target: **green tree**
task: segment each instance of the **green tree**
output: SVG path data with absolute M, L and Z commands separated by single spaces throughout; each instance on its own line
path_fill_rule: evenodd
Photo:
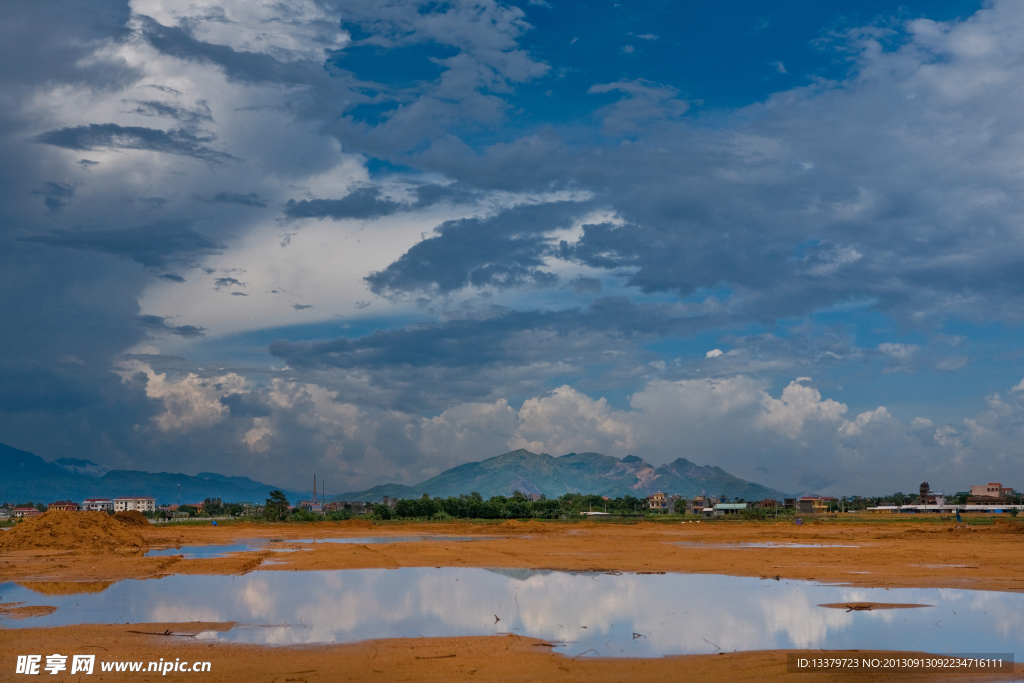
M 212 517 L 222 515 L 224 511 L 224 509 L 220 498 L 208 498 L 203 501 L 202 508 L 204 514 Z
M 274 520 L 279 520 L 284 519 L 287 515 L 290 505 L 284 493 L 279 490 L 273 490 L 266 502 L 264 510 L 264 514 L 267 519 Z

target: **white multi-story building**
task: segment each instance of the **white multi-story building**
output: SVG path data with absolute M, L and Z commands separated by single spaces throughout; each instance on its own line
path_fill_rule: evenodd
M 101 498 L 91 498 L 83 500 L 82 511 L 109 511 L 114 509 L 114 503 L 111 499 Z
M 113 508 L 115 512 L 135 510 L 142 512 L 149 511 L 155 511 L 156 507 L 154 497 L 122 497 L 113 500 Z

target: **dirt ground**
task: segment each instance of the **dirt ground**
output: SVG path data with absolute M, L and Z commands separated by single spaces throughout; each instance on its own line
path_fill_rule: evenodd
M 816 581 L 878 587 L 942 587 L 1024 592 L 1024 565 L 1019 560 L 1024 544 L 1024 521 L 1004 520 L 964 527 L 936 519 L 881 519 L 850 516 L 801 524 L 752 522 L 659 523 L 615 524 L 606 522 L 564 523 L 542 521 L 450 524 L 342 522 L 261 524 L 247 523 L 212 526 L 153 526 L 136 530 L 152 548 L 231 543 L 260 539 L 272 541 L 271 548 L 302 548 L 296 553 L 246 552 L 210 559 L 184 559 L 179 556 L 144 557 L 142 553 L 90 553 L 74 550 L 37 550 L 3 551 L 0 562 L 0 580 L 45 582 L 112 581 L 128 578 L 149 578 L 175 574 L 238 574 L 259 569 L 284 571 L 425 566 L 454 566 L 608 571 L 706 573 Z M 483 540 L 382 544 L 293 543 L 294 539 L 419 535 L 478 536 Z M 813 547 L 741 547 L 745 544 L 804 545 Z M 271 556 L 275 564 L 260 567 Z
M 642 572 L 704 573 L 805 580 L 875 587 L 944 587 L 1018 592 L 1024 590 L 1024 524 L 1013 520 L 976 519 L 970 527 L 937 518 L 905 518 L 850 515 L 794 523 L 724 521 L 696 523 L 523 522 L 430 524 L 350 522 L 133 527 L 151 548 L 267 540 L 272 547 L 301 548 L 301 553 L 245 552 L 223 558 L 186 560 L 178 556 L 144 557 L 142 553 L 36 549 L 0 552 L 0 582 L 15 581 L 44 595 L 101 590 L 115 580 L 183 574 L 242 574 L 258 568 L 277 571 L 422 566 L 456 566 Z M 705 681 L 792 680 L 812 683 L 827 674 L 786 674 L 786 652 L 761 652 L 639 660 L 575 660 L 553 653 L 539 641 L 515 637 L 404 639 L 331 646 L 274 648 L 223 644 L 206 645 L 184 636 L 159 636 L 127 631 L 181 632 L 183 625 L 83 626 L 48 629 L 0 629 L 0 681 L 12 675 L 15 653 L 79 651 L 83 642 L 103 649 L 111 658 L 149 660 L 194 649 L 214 663 L 212 673 L 159 675 L 163 680 L 243 681 L 396 680 L 551 680 L 624 681 L 647 677 Z M 295 543 L 296 539 L 420 535 L 478 536 L 482 540 L 380 544 Z M 910 674 L 867 676 L 849 673 L 848 680 L 915 680 Z M 105 676 L 146 680 L 146 675 L 121 673 Z M 921 675 L 923 680 L 955 680 L 947 676 Z M 828 680 L 847 680 L 830 672 Z M 275 564 L 260 567 L 271 556 Z
M 764 682 L 831 683 L 847 681 L 969 681 L 1020 680 L 1024 667 L 1018 664 L 1013 674 L 1000 676 L 917 673 L 904 672 L 788 673 L 786 651 L 749 652 L 645 659 L 570 658 L 552 653 L 544 641 L 517 636 L 393 639 L 342 645 L 280 648 L 202 643 L 184 635 L 212 628 L 228 628 L 231 624 L 148 624 L 144 626 L 96 626 L 2 631 L 3 651 L 0 655 L 0 680 L 30 680 L 23 676 L 13 676 L 15 653 L 60 653 L 97 654 L 97 662 L 114 660 L 144 662 L 181 659 L 187 662 L 210 661 L 209 673 L 101 673 L 98 662 L 93 675 L 83 677 L 83 681 L 202 681 L 206 683 L 319 683 L 378 681 L 467 681 L 493 683 L 556 681 L 570 683 L 635 682 L 639 681 Z M 849 652 L 847 656 L 862 657 L 865 653 Z M 817 651 L 804 653 L 810 656 L 823 654 Z M 169 631 L 175 635 L 151 635 Z

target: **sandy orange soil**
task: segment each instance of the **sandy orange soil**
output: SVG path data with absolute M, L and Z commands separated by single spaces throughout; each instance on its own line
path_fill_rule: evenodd
M 256 539 L 272 540 L 271 547 L 304 549 L 296 553 L 246 552 L 215 559 L 183 559 L 179 556 L 144 557 L 142 553 L 92 553 L 36 550 L 4 551 L 0 563 L 0 581 L 70 582 L 159 577 L 171 574 L 237 574 L 255 570 L 314 570 L 416 566 L 459 566 L 609 571 L 707 573 L 817 581 L 881 587 L 945 587 L 1024 592 L 1024 563 L 1019 562 L 1024 545 L 1024 520 L 998 520 L 991 524 L 962 527 L 935 518 L 879 520 L 861 515 L 795 524 L 729 521 L 679 524 L 654 522 L 621 525 L 605 522 L 563 523 L 542 521 L 450 524 L 345 522 L 333 523 L 232 524 L 220 526 L 153 526 L 139 531 L 151 547 L 232 543 Z M 475 542 L 442 541 L 384 544 L 290 543 L 295 538 L 444 535 L 489 537 Z M 816 547 L 739 547 L 749 543 L 820 545 Z
M 303 549 L 295 553 L 245 552 L 223 558 L 186 560 L 176 556 L 146 558 L 141 553 L 52 550 L 3 551 L 0 555 L 0 582 L 15 581 L 45 595 L 103 590 L 111 582 L 127 578 L 152 578 L 174 574 L 239 574 L 258 569 L 282 571 L 419 566 L 460 566 L 642 572 L 710 573 L 887 587 L 949 587 L 1003 591 L 1024 591 L 1024 522 L 981 520 L 968 527 L 938 518 L 899 518 L 852 515 L 793 523 L 722 521 L 696 523 L 522 522 L 449 524 L 342 522 L 338 523 L 228 524 L 220 526 L 155 526 L 137 529 L 150 548 L 231 543 L 264 538 L 274 547 Z M 164 680 L 245 681 L 277 682 L 333 680 L 635 681 L 643 678 L 712 681 L 781 680 L 917 680 L 914 674 L 786 674 L 786 652 L 755 652 L 642 660 L 569 658 L 553 653 L 539 641 L 515 637 L 403 639 L 330 646 L 277 648 L 224 644 L 208 645 L 186 637 L 149 635 L 132 631 L 180 633 L 197 625 L 160 625 L 110 626 L 87 625 L 46 629 L 0 629 L 0 680 L 9 680 L 16 652 L 81 652 L 84 642 L 113 658 L 147 660 L 194 651 L 213 662 L 213 673 L 159 676 Z M 480 536 L 483 540 L 380 544 L 295 543 L 295 539 L 417 535 Z M 819 544 L 815 547 L 741 547 L 748 543 Z M 947 675 L 921 674 L 921 680 L 958 680 Z M 121 674 L 108 676 L 148 680 L 144 674 Z

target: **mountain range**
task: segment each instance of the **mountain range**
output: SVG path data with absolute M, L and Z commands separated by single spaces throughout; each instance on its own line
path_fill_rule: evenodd
M 31 502 L 48 504 L 60 500 L 68 499 L 79 502 L 88 497 L 155 496 L 158 505 L 177 503 L 179 484 L 181 504 L 202 502 L 206 497 L 220 498 L 225 502 L 251 501 L 262 504 L 276 487 L 246 478 L 205 472 L 194 476 L 164 472 L 156 473 L 128 470 L 111 470 L 87 460 L 64 458 L 49 462 L 31 453 L 0 444 L 0 502 L 19 503 Z M 310 493 L 285 490 L 286 495 L 292 502 L 309 497 Z
M 418 498 L 425 494 L 442 497 L 478 492 L 486 498 L 498 495 L 510 496 L 517 490 L 527 494 L 543 494 L 552 499 L 569 492 L 618 497 L 628 495 L 642 498 L 658 491 L 690 498 L 703 493 L 752 500 L 786 497 L 782 492 L 736 477 L 715 466 L 700 466 L 684 458 L 657 467 L 632 454 L 621 459 L 596 453 L 573 453 L 559 457 L 520 449 L 478 462 L 459 465 L 414 486 L 387 484 L 334 496 L 331 500 L 380 502 L 385 495 L 394 498 Z M 262 503 L 276 487 L 244 477 L 205 472 L 192 476 L 178 473 L 111 470 L 88 460 L 62 457 L 50 463 L 33 454 L 0 444 L 0 502 L 21 503 L 30 501 L 47 504 L 64 498 L 80 502 L 87 497 L 154 496 L 158 505 L 177 502 L 179 484 L 181 503 L 197 503 L 210 496 L 227 502 L 250 501 Z M 308 491 L 299 492 L 282 489 L 292 503 L 310 496 Z
M 387 484 L 335 496 L 332 500 L 367 501 L 379 502 L 385 495 L 395 498 L 419 498 L 425 493 L 442 498 L 478 492 L 485 498 L 499 495 L 510 496 L 517 490 L 525 494 L 543 494 L 552 499 L 570 492 L 617 497 L 628 495 L 642 498 L 659 491 L 689 498 L 704 493 L 708 495 L 724 495 L 731 499 L 740 498 L 750 501 L 768 498 L 783 499 L 784 493 L 734 476 L 715 466 L 700 466 L 684 458 L 657 467 L 632 454 L 621 459 L 596 453 L 573 453 L 559 457 L 519 449 L 479 462 L 465 463 L 414 486 Z

